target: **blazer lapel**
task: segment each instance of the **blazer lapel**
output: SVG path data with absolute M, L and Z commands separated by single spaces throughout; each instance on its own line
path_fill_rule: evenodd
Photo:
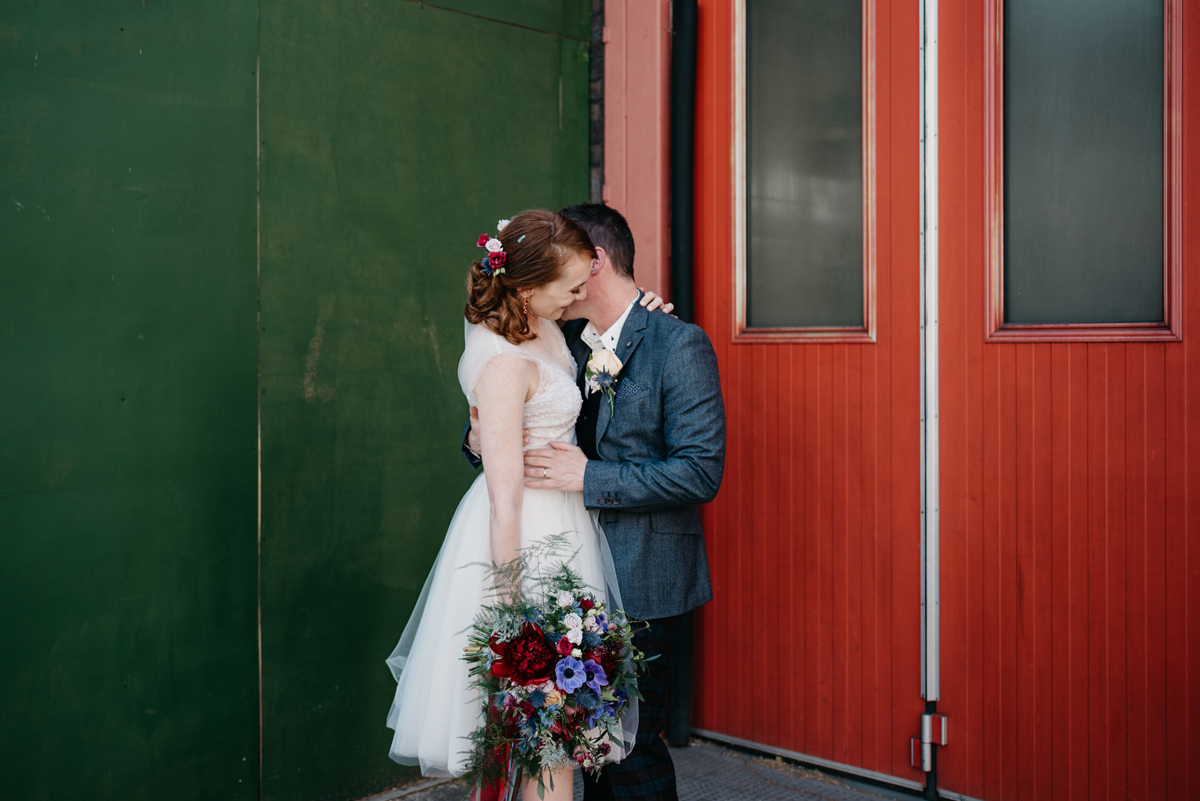
M 586 320 L 580 324 L 574 325 L 564 332 L 568 345 L 576 364 L 576 384 L 583 391 L 586 365 L 591 353 L 590 348 L 582 340 L 582 334 L 586 326 Z
M 636 301 L 631 309 L 623 327 L 617 343 L 616 355 L 621 360 L 622 366 L 617 383 L 619 389 L 621 377 L 627 371 L 629 360 L 641 341 L 648 323 L 649 312 Z M 602 398 L 598 415 L 596 438 L 597 450 L 612 418 L 608 398 Z

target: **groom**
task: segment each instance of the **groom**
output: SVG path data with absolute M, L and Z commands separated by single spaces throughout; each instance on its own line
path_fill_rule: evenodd
M 566 310 L 564 334 L 578 367 L 577 381 L 586 396 L 576 428 L 578 446 L 555 442 L 551 447 L 527 451 L 525 464 L 526 486 L 583 492 L 585 506 L 596 511 L 611 549 L 624 609 L 630 616 L 649 621 L 650 628 L 636 637 L 635 645 L 648 656 L 658 655 L 638 682 L 643 696 L 635 748 L 619 763 L 606 766 L 596 780 L 585 774 L 585 799 L 677 799 L 675 773 L 668 749 L 659 734 L 666 724 L 668 682 L 682 615 L 712 599 L 698 504 L 714 499 L 724 471 L 725 419 L 716 358 L 708 337 L 700 328 L 663 313 L 649 312 L 637 303 L 640 296 L 633 277 L 634 241 L 622 214 L 602 204 L 580 204 L 561 212 L 585 227 L 598 251 L 585 297 Z M 605 392 L 587 392 L 585 369 L 594 352 L 609 349 L 621 362 L 611 403 Z

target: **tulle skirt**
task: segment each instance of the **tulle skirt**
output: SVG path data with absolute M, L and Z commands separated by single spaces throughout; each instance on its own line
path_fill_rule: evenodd
M 396 762 L 419 766 L 425 776 L 459 776 L 465 771 L 470 735 L 482 721 L 482 700 L 469 683 L 469 664 L 462 659 L 469 629 L 482 606 L 491 602 L 491 583 L 484 565 L 490 563 L 489 500 L 485 478 L 481 473 L 460 502 L 433 567 L 395 651 L 387 661 L 397 681 L 395 697 L 387 718 L 387 726 L 395 731 L 389 754 Z M 622 608 L 607 546 L 593 514 L 584 507 L 581 493 L 525 488 L 522 506 L 522 547 L 528 547 L 552 535 L 567 534 L 567 544 L 562 555 L 612 611 Z M 623 720 L 629 743 L 636 728 L 636 709 Z

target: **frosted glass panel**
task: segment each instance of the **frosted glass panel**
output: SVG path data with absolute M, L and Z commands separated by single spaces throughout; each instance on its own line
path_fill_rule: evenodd
M 1163 322 L 1163 0 L 1004 0 L 1004 38 L 1005 322 L 1014 324 Z
M 859 327 L 863 326 L 862 23 L 861 0 L 747 0 L 747 327 Z

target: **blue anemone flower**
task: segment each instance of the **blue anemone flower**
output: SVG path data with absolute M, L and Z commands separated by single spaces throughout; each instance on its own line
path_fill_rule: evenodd
M 608 684 L 609 680 L 602 666 L 592 660 L 587 660 L 583 665 L 583 671 L 585 675 L 585 682 L 598 696 L 601 692 L 600 688 Z
M 573 657 L 568 656 L 559 661 L 556 667 L 556 685 L 565 692 L 573 692 L 583 685 L 587 679 L 584 670 L 584 663 Z

